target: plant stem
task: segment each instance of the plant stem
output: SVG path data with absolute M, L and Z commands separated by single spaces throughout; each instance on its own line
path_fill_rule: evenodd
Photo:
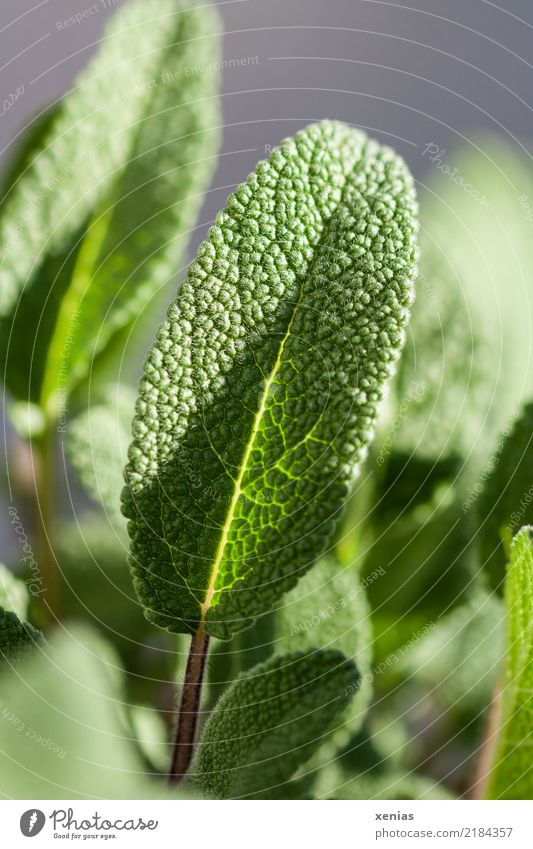
M 501 685 L 498 681 L 489 709 L 483 740 L 481 744 L 472 785 L 468 791 L 467 798 L 477 800 L 484 799 L 491 768 L 494 759 L 495 751 L 498 739 L 498 731 L 500 724 L 501 702 Z
M 54 428 L 48 424 L 45 430 L 37 442 L 37 449 L 36 500 L 37 546 L 38 562 L 45 591 L 43 610 L 46 621 L 51 624 L 59 618 L 60 602 L 58 571 L 52 544 L 55 502 Z
M 193 757 L 195 737 L 200 706 L 202 688 L 209 645 L 209 638 L 202 625 L 192 637 L 182 692 L 174 741 L 171 766 L 168 778 L 169 784 L 178 785 L 188 771 Z

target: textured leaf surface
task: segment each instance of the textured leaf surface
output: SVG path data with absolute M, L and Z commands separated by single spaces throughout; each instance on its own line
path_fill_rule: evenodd
M 213 165 L 217 142 L 218 115 L 216 98 L 217 74 L 212 70 L 217 53 L 213 7 L 198 8 L 175 0 L 138 0 L 117 11 L 104 37 L 102 49 L 77 81 L 54 120 L 41 150 L 8 195 L 0 222 L 0 314 L 3 343 L 1 351 L 10 391 L 18 398 L 40 402 L 55 416 L 65 394 L 86 374 L 95 355 L 142 310 L 145 303 L 175 272 Z
M 41 633 L 29 623 L 21 621 L 15 613 L 0 606 L 0 659 L 9 663 L 21 661 L 30 649 L 40 642 L 42 638 Z
M 204 730 L 192 774 L 203 790 L 219 798 L 231 798 L 243 796 L 276 795 L 277 786 L 289 780 L 298 766 L 307 760 L 336 720 L 356 688 L 359 676 L 355 666 L 338 651 L 317 651 L 306 653 L 299 652 L 274 658 L 241 675 L 228 689 L 215 708 Z
M 7 610 L 14 612 L 20 619 L 24 619 L 27 615 L 29 603 L 29 592 L 24 582 L 16 578 L 14 574 L 2 564 L 0 564 L 0 605 Z
M 509 541 L 522 525 L 533 522 L 533 403 L 528 403 L 517 418 L 512 428 L 501 434 L 491 462 L 492 473 L 486 482 L 476 506 L 476 511 L 479 524 L 478 536 L 483 564 L 493 587 L 501 589 L 504 581 L 506 556 L 504 548 L 504 540 Z
M 415 268 L 415 204 L 411 179 L 403 163 L 390 151 L 340 123 L 313 124 L 282 144 L 230 198 L 194 262 L 149 356 L 140 390 L 124 498 L 124 513 L 131 519 L 132 565 L 137 589 L 151 621 L 175 631 L 194 631 L 203 619 L 209 634 L 225 639 L 273 605 L 326 548 L 372 434 L 376 410 L 404 338 Z
M 77 416 L 69 423 L 66 438 L 67 455 L 88 492 L 96 503 L 99 504 L 113 524 L 124 525 L 124 518 L 120 509 L 120 502 L 124 481 L 123 470 L 131 435 L 131 423 L 133 416 L 135 401 L 135 394 L 126 387 L 117 386 L 108 388 L 101 403 L 96 404 Z
M 421 199 L 421 256 L 416 301 L 396 386 L 399 405 L 407 396 L 413 380 L 425 385 L 421 405 L 412 405 L 397 437 L 397 448 L 434 459 L 458 454 L 475 477 L 489 457 L 510 415 L 533 392 L 533 359 L 529 345 L 533 330 L 533 311 L 530 294 L 530 270 L 533 259 L 533 244 L 526 203 L 532 204 L 533 190 L 530 160 L 517 146 L 486 136 L 467 145 L 428 161 L 428 191 Z
M 506 581 L 505 593 L 508 621 L 507 638 L 508 642 L 504 688 L 501 697 L 501 725 L 493 770 L 488 783 L 488 798 L 531 799 L 533 792 L 533 761 L 531 757 L 533 741 L 533 529 L 529 526 L 521 529 L 512 542 L 511 555 Z
M 119 661 L 106 645 L 88 628 L 78 628 L 55 636 L 46 650 L 33 652 L 15 674 L 10 671 L 4 672 L 0 684 L 0 792 L 6 797 L 23 799 L 144 798 L 168 798 L 172 795 L 150 777 L 125 721 Z

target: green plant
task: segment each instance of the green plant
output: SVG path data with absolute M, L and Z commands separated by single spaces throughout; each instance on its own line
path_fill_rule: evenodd
M 174 631 L 194 634 L 183 697 L 173 773 L 178 777 L 186 773 L 204 663 L 209 635 L 226 640 L 270 608 L 326 550 L 371 436 L 378 404 L 404 338 L 415 263 L 415 205 L 409 174 L 394 154 L 347 127 L 329 122 L 313 125 L 282 144 L 230 198 L 198 254 L 149 355 L 141 384 L 123 500 L 132 542 L 131 564 L 137 590 L 150 621 Z
M 505 593 L 508 613 L 507 648 L 504 680 L 497 704 L 500 714 L 499 727 L 495 736 L 493 765 L 488 778 L 487 798 L 529 798 L 533 784 L 533 767 L 528 750 L 533 735 L 533 709 L 531 701 L 531 685 L 533 678 L 533 547 L 532 528 L 526 525 L 514 538 L 511 546 Z
M 453 182 L 435 182 L 422 200 L 420 249 L 414 183 L 400 156 L 352 127 L 332 120 L 309 125 L 281 143 L 228 198 L 186 274 L 150 348 L 162 301 L 167 305 L 215 158 L 218 139 L 218 24 L 209 8 L 167 0 L 131 1 L 114 16 L 101 49 L 66 98 L 37 118 L 5 181 L 0 219 L 0 346 L 8 414 L 13 425 L 10 523 L 23 564 L 6 552 L 0 574 L 0 787 L 5 796 L 41 798 L 289 798 L 374 799 L 529 798 L 533 782 L 526 748 L 531 736 L 531 420 L 533 389 L 516 259 L 530 263 L 530 228 L 500 167 L 469 151 L 457 154 L 461 167 L 486 189 L 485 204 Z M 490 139 L 484 146 L 520 186 L 530 180 L 528 167 L 512 149 Z M 516 239 L 507 252 L 493 209 L 503 210 Z M 487 256 L 494 279 L 490 294 L 484 290 Z M 28 451 L 38 475 L 27 482 Z M 499 350 L 498 332 L 514 341 Z

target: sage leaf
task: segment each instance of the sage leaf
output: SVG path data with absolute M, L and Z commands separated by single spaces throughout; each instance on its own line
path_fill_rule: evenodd
M 27 616 L 29 604 L 29 593 L 27 588 L 23 581 L 19 580 L 10 570 L 0 563 L 0 605 L 6 609 L 15 613 L 21 620 Z
M 9 663 L 21 661 L 32 647 L 39 643 L 42 638 L 42 634 L 29 623 L 22 621 L 13 611 L 4 609 L 4 607 L 0 606 L 0 660 Z
M 231 196 L 201 248 L 149 354 L 141 383 L 123 497 L 124 513 L 130 519 L 131 563 L 137 591 L 151 622 L 174 631 L 194 632 L 202 625 L 210 635 L 226 639 L 273 606 L 327 548 L 372 435 L 377 410 L 404 339 L 416 267 L 416 205 L 411 177 L 401 159 L 357 130 L 333 121 L 307 127 L 274 151 Z
M 533 791 L 533 762 L 531 756 L 531 749 L 533 742 L 533 704 L 531 695 L 533 690 L 533 527 L 525 526 L 514 538 L 511 545 L 510 558 L 505 586 L 505 600 L 507 611 L 507 653 L 505 669 L 505 678 L 501 695 L 501 719 L 493 766 L 487 785 L 487 798 L 498 799 L 530 799 Z
M 112 524 L 119 526 L 124 526 L 124 518 L 120 509 L 120 497 L 124 482 L 123 469 L 131 436 L 131 424 L 135 402 L 135 393 L 126 386 L 107 386 L 100 401 L 82 412 L 69 422 L 66 435 L 66 450 L 68 458 L 94 502 L 100 506 Z
M 306 653 L 298 652 L 274 658 L 242 674 L 228 689 L 216 706 L 203 731 L 196 760 L 191 775 L 202 791 L 218 798 L 277 796 L 277 788 L 288 781 L 298 767 L 307 760 L 336 720 L 357 687 L 359 676 L 354 665 L 339 652 L 323 650 Z
M 93 361 L 120 330 L 127 326 L 176 271 L 213 165 L 218 139 L 217 75 L 213 66 L 219 51 L 213 7 L 197 7 L 183 0 L 140 0 L 126 4 L 113 17 L 102 41 L 102 47 L 57 111 L 40 149 L 8 193 L 0 220 L 0 357 L 10 392 L 15 398 L 40 404 L 50 420 L 57 418 L 69 392 L 88 374 Z

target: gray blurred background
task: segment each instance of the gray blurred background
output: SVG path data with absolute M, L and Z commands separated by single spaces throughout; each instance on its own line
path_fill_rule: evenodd
M 247 64 L 226 69 L 223 86 L 224 144 L 219 167 L 191 248 L 205 235 L 206 228 L 234 184 L 241 181 L 273 144 L 310 121 L 330 117 L 361 126 L 402 153 L 420 181 L 431 166 L 423 152 L 429 142 L 448 152 L 458 143 L 472 138 L 483 128 L 513 140 L 531 136 L 533 13 L 532 0 L 505 0 L 505 4 L 478 0 L 409 0 L 405 3 L 372 0 L 230 0 L 218 3 L 226 30 L 224 45 L 226 59 L 247 60 Z M 0 118 L 0 168 L 5 166 L 28 120 L 41 108 L 68 90 L 81 66 L 85 65 L 97 44 L 107 17 L 127 0 L 2 0 L 0 11 L 1 101 L 23 88 L 22 96 Z M 63 20 L 91 6 L 94 12 L 80 23 L 66 27 Z

